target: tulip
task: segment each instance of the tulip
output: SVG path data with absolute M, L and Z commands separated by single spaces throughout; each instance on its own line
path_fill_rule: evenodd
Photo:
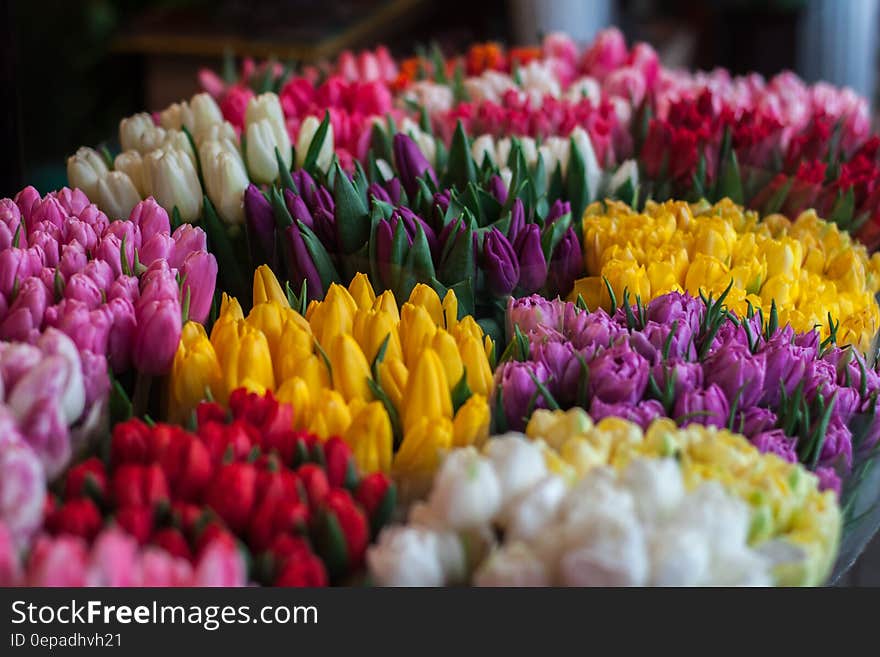
M 65 299 L 61 303 L 47 309 L 45 314 L 46 324 L 57 328 L 70 337 L 79 349 L 91 351 L 97 353 L 106 353 L 107 343 L 110 327 L 109 317 L 98 309 L 90 311 L 86 305 L 76 300 L 70 299 Z
M 143 245 L 138 251 L 138 258 L 140 263 L 148 267 L 155 262 L 161 260 L 168 260 L 174 248 L 175 243 L 172 237 L 167 233 L 156 233 L 151 237 L 144 241 Z
M 375 401 L 366 405 L 353 419 L 347 430 L 343 435 L 343 439 L 352 450 L 357 467 L 359 472 L 368 473 L 377 472 L 390 473 L 391 467 L 393 438 L 390 420 L 381 402 Z
M 9 426 L 4 429 L 0 452 L 0 526 L 4 526 L 16 548 L 20 550 L 27 546 L 41 524 L 46 493 L 44 468 L 32 449 L 13 433 L 14 429 Z M 0 424 L 10 424 L 0 418 Z
M 404 395 L 406 391 L 409 376 L 409 372 L 401 359 L 384 359 L 378 368 L 379 382 L 384 392 L 387 394 L 395 408 L 400 409 L 404 407 Z
M 216 353 L 201 324 L 189 320 L 184 326 L 181 332 L 181 339 L 173 360 L 170 393 L 171 416 L 177 421 L 182 421 L 191 410 L 212 391 L 220 392 L 222 375 Z
M 146 242 L 156 234 L 171 234 L 169 215 L 165 210 L 152 196 L 136 204 L 129 216 L 129 221 L 136 225 L 140 232 L 142 241 Z
M 141 372 L 151 375 L 160 375 L 168 372 L 172 364 L 181 334 L 181 312 L 178 300 L 163 299 L 139 303 L 136 309 L 137 330 L 134 337 L 132 358 L 135 367 Z
M 13 289 L 24 280 L 39 273 L 42 267 L 39 255 L 36 251 L 13 247 L 0 252 L 0 292 L 8 298 Z
M 368 310 L 372 308 L 376 300 L 376 296 L 368 277 L 362 273 L 357 273 L 354 277 L 349 285 L 348 289 L 359 310 Z
M 270 203 L 255 185 L 249 184 L 244 194 L 244 206 L 251 257 L 255 264 L 267 263 L 273 267 L 277 264 L 275 252 L 275 224 L 273 211 Z
M 351 422 L 351 412 L 342 395 L 335 390 L 325 388 L 313 399 L 312 410 L 313 416 L 307 427 L 308 431 L 319 436 L 339 436 L 344 434 Z
M 289 170 L 291 163 L 291 145 L 277 96 L 267 93 L 250 99 L 246 113 L 246 160 L 249 172 L 256 183 L 270 183 L 278 177 L 279 173 L 275 150 L 279 152 L 283 165 Z
M 144 303 L 163 300 L 178 301 L 179 289 L 176 277 L 168 266 L 167 262 L 161 260 L 152 264 L 141 278 L 141 290 L 140 301 Z
M 188 224 L 183 224 L 176 229 L 172 235 L 175 244 L 168 258 L 168 265 L 172 268 L 179 269 L 188 255 L 192 252 L 197 251 L 207 251 L 207 234 L 200 228 L 194 227 Z
M 563 297 L 569 296 L 575 281 L 581 274 L 583 270 L 583 258 L 581 248 L 574 228 L 569 228 L 553 252 L 548 272 L 551 290 Z
M 220 141 L 203 141 L 199 149 L 203 178 L 207 194 L 219 215 L 227 224 L 236 225 L 244 222 L 244 211 L 243 196 L 249 184 L 247 173 L 237 150 L 223 147 Z
M 188 128 L 197 143 L 201 143 L 204 138 L 205 133 L 214 126 L 223 123 L 223 117 L 219 107 L 214 99 L 208 93 L 200 93 L 193 96 L 190 101 L 189 106 L 192 112 L 190 116 L 184 115 L 183 125 Z
M 183 283 L 181 291 L 184 299 L 189 301 L 189 310 L 188 317 L 200 323 L 204 323 L 208 317 L 213 301 L 218 268 L 216 259 L 213 254 L 205 252 L 193 252 L 185 260 L 180 270 Z
M 305 159 L 321 123 L 316 116 L 307 116 L 301 123 L 296 143 L 297 167 L 303 169 Z M 328 172 L 332 163 L 334 152 L 334 139 L 333 124 L 329 123 L 315 163 L 320 170 Z
M 399 133 L 393 137 L 393 147 L 395 164 L 401 180 L 409 198 L 414 198 L 418 189 L 417 178 L 428 177 L 437 186 L 437 178 L 428 160 L 413 140 L 405 134 Z
M 83 273 L 75 273 L 67 281 L 64 288 L 64 297 L 68 299 L 75 299 L 85 304 L 89 310 L 93 310 L 103 303 L 102 290 L 97 286 L 93 280 Z
M 547 384 L 549 376 L 547 369 L 541 362 L 526 362 L 513 361 L 503 364 L 497 372 L 496 376 L 502 391 L 504 413 L 507 419 L 509 430 L 521 430 L 525 427 L 532 410 L 538 408 L 545 408 L 548 402 L 539 392 L 535 381 Z
M 400 484 L 403 497 L 412 498 L 425 491 L 430 485 L 432 476 L 440 462 L 441 454 L 452 447 L 453 431 L 452 421 L 446 417 L 431 419 L 424 417 L 417 419 L 411 427 L 404 431 L 404 438 L 393 460 L 392 469 L 396 480 L 405 479 Z
M 224 389 L 219 400 L 225 401 L 233 390 L 242 386 L 259 393 L 275 387 L 270 347 L 264 334 L 242 322 L 232 325 L 232 333 L 213 341 L 223 377 Z
M 67 171 L 68 181 L 71 186 L 81 189 L 89 198 L 97 198 L 98 183 L 108 172 L 108 168 L 102 157 L 93 149 L 86 147 L 81 147 L 67 161 Z
M 114 170 L 121 172 L 127 175 L 133 184 L 138 194 L 141 198 L 147 195 L 147 190 L 145 182 L 144 173 L 143 159 L 140 153 L 136 149 L 119 153 L 114 160 Z
M 308 298 L 318 299 L 324 296 L 324 287 L 317 268 L 306 246 L 299 229 L 295 224 L 286 228 L 283 236 L 284 244 L 287 254 L 287 261 L 291 270 L 291 279 L 294 289 L 299 289 L 303 281 L 306 281 Z
M 406 402 L 403 409 L 402 418 L 404 435 L 422 418 L 433 420 L 443 418 L 451 419 L 453 415 L 449 388 L 443 364 L 438 355 L 433 349 L 426 348 L 418 360 L 414 363 L 407 382 L 405 397 Z
M 0 199 L 0 249 L 5 250 L 13 245 L 16 233 L 19 233 L 19 243 L 21 244 L 27 241 L 26 230 L 25 226 L 22 221 L 21 212 L 15 202 L 8 198 Z
M 284 197 L 286 206 L 294 222 L 300 221 L 311 229 L 315 229 L 315 221 L 302 197 L 288 189 L 284 189 Z
M 473 393 L 487 396 L 491 393 L 493 377 L 484 345 L 477 337 L 468 335 L 457 339 L 466 375 L 466 380 L 469 388 Z
M 404 361 L 408 367 L 414 367 L 421 356 L 423 349 L 430 345 L 438 328 L 424 307 L 408 303 L 403 306 L 399 328 L 400 338 L 404 356 Z
M 370 368 L 366 358 L 360 347 L 351 335 L 347 333 L 335 335 L 330 344 L 329 355 L 334 389 L 342 395 L 347 403 L 355 399 L 369 400 L 373 397 L 368 384 L 370 377 Z
M 599 397 L 604 403 L 616 403 L 620 402 L 635 403 L 642 398 L 647 385 L 649 364 L 645 358 L 631 348 L 629 343 L 624 342 L 613 346 L 600 354 L 589 364 L 590 372 L 590 391 L 592 396 Z
M 162 128 L 155 125 L 151 116 L 144 112 L 122 119 L 119 128 L 119 137 L 122 151 L 135 150 L 144 155 L 160 147 L 166 136 L 166 131 Z
M 42 201 L 39 192 L 32 186 L 28 186 L 23 189 L 15 196 L 14 200 L 20 211 L 22 216 L 26 222 L 29 222 L 35 208 Z
M 107 294 L 108 301 L 118 298 L 126 299 L 133 305 L 137 302 L 140 297 L 139 282 L 138 278 L 134 276 L 119 275 L 112 283 Z
M 106 309 L 111 318 L 111 327 L 108 338 L 108 351 L 107 355 L 109 363 L 113 371 L 119 373 L 126 371 L 131 363 L 131 353 L 136 327 L 136 317 L 134 305 L 127 297 L 117 297 L 108 301 Z
M 332 284 L 323 302 L 319 303 L 308 319 L 315 337 L 321 345 L 330 345 L 334 337 L 339 334 L 351 333 L 354 315 L 358 306 L 347 289 L 337 284 Z
M 488 439 L 490 422 L 490 411 L 488 402 L 483 395 L 474 394 L 460 407 L 453 420 L 453 439 L 452 446 L 461 447 L 472 445 L 479 447 Z
M 359 309 L 354 316 L 352 330 L 352 335 L 361 348 L 368 362 L 372 363 L 376 356 L 381 345 L 387 340 L 387 344 L 385 352 L 385 358 L 402 358 L 402 349 L 395 319 L 390 313 L 381 309 L 364 311 Z
M 483 259 L 489 290 L 496 296 L 505 296 L 511 293 L 515 287 L 520 276 L 520 266 L 515 253 L 507 238 L 495 227 L 486 235 L 483 250 Z
M 254 276 L 253 289 L 253 295 L 254 305 L 275 301 L 283 306 L 287 306 L 287 298 L 278 281 L 271 269 L 265 265 L 261 265 L 257 269 Z
M 539 226 L 535 224 L 527 224 L 517 237 L 514 246 L 520 266 L 518 285 L 525 293 L 530 294 L 542 288 L 547 278 L 547 263 L 541 245 L 541 235 Z
M 720 427 L 726 426 L 729 415 L 729 405 L 723 391 L 716 384 L 711 384 L 703 390 L 686 390 L 676 399 L 673 414 L 677 422 L 685 424 L 695 423 Z
M 150 152 L 144 159 L 144 171 L 145 183 L 150 193 L 162 207 L 169 211 L 177 208 L 183 221 L 192 222 L 199 218 L 202 208 L 202 192 L 195 168 L 189 157 L 180 150 L 170 149 Z

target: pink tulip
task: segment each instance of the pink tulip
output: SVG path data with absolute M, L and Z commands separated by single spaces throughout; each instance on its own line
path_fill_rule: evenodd
M 110 221 L 104 213 L 98 209 L 96 205 L 92 204 L 87 207 L 79 213 L 78 218 L 92 227 L 99 239 L 109 227 Z
M 64 297 L 67 299 L 73 299 L 82 302 L 90 311 L 102 304 L 102 291 L 91 278 L 82 272 L 76 273 L 69 277 L 64 289 Z
M 140 263 L 148 267 L 154 262 L 158 260 L 167 260 L 171 253 L 175 245 L 173 238 L 167 233 L 157 232 L 144 242 L 138 253 L 138 258 Z
M 180 274 L 183 281 L 183 286 L 181 294 L 182 302 L 189 294 L 189 318 L 200 323 L 204 323 L 208 316 L 213 300 L 218 269 L 217 262 L 213 254 L 202 252 L 194 252 L 188 256 L 181 267 Z
M 87 253 L 93 251 L 97 245 L 98 239 L 93 228 L 85 222 L 78 219 L 71 218 L 65 223 L 64 233 L 65 243 L 70 244 L 75 241 L 83 247 Z
M 36 541 L 26 565 L 25 581 L 28 586 L 49 587 L 85 587 L 89 553 L 87 545 L 82 538 L 66 535 L 54 538 L 47 535 L 41 535 Z
M 180 303 L 176 298 L 172 300 L 167 299 L 144 302 L 143 297 L 136 308 L 137 328 L 134 341 L 133 358 L 135 368 L 144 373 L 152 375 L 166 374 L 169 370 L 178 346 L 181 332 L 181 312 Z
M 151 196 L 137 204 L 133 209 L 129 217 L 129 222 L 137 226 L 140 232 L 142 243 L 145 243 L 155 235 L 159 233 L 168 235 L 171 231 L 168 213 Z
M 207 239 L 206 234 L 202 229 L 194 227 L 189 224 L 183 224 L 176 229 L 172 236 L 175 242 L 175 244 L 168 258 L 168 265 L 174 269 L 179 269 L 188 255 L 194 251 L 207 251 Z
M 69 463 L 72 455 L 70 432 L 58 399 L 47 396 L 39 399 L 30 406 L 30 413 L 20 421 L 21 429 L 27 443 L 39 459 L 48 479 L 53 479 L 63 471 Z
M 122 241 L 117 235 L 113 234 L 108 231 L 101 239 L 97 247 L 95 255 L 109 264 L 113 271 L 114 277 L 118 276 L 123 273 L 121 254 Z M 125 249 L 126 260 L 129 268 L 134 265 L 134 253 L 136 248 L 134 244 L 126 240 Z
M 104 531 L 95 539 L 91 552 L 86 577 L 86 586 L 119 587 L 139 586 L 139 573 L 136 567 L 139 551 L 137 541 L 122 530 L 115 528 L 109 528 Z
M 46 478 L 43 467 L 36 453 L 22 440 L 21 436 L 16 430 L 11 428 L 9 417 L 5 419 L 0 418 L 0 425 L 7 424 L 0 439 L 0 500 L 0 522 L 6 527 L 14 544 L 21 548 L 27 545 L 41 524 L 46 492 Z
M 130 245 L 134 249 L 140 249 L 142 242 L 142 235 L 139 226 L 135 223 L 131 221 L 121 220 L 117 220 L 110 223 L 102 238 L 106 239 L 108 235 L 115 235 L 120 243 L 125 240 L 127 249 Z M 133 253 L 129 258 L 129 263 L 133 265 Z
M 1 339 L 26 342 L 30 342 L 34 334 L 38 332 L 42 325 L 45 311 L 50 300 L 43 282 L 38 278 L 29 278 L 22 283 L 19 291 L 0 326 L 0 335 Z
M 150 587 L 172 587 L 195 586 L 191 564 L 184 559 L 175 557 L 156 547 L 148 547 L 144 550 L 140 563 L 141 586 Z
M 73 299 L 64 299 L 61 303 L 47 309 L 45 317 L 47 325 L 57 328 L 70 337 L 79 349 L 86 349 L 99 353 L 106 353 L 106 349 L 109 329 L 109 322 L 104 314 L 97 310 L 91 311 L 83 302 Z
M 69 278 L 74 274 L 85 270 L 90 263 L 84 246 L 77 241 L 73 241 L 61 247 L 61 256 L 58 267 L 58 270 L 62 275 L 65 280 Z
M 136 330 L 135 309 L 131 301 L 124 297 L 116 297 L 108 301 L 105 307 L 112 318 L 112 326 L 109 333 L 108 346 L 108 360 L 113 371 L 119 373 L 126 371 L 130 367 L 132 346 Z
M 25 227 L 21 220 L 21 212 L 17 205 L 9 198 L 0 199 L 0 249 L 6 249 L 12 246 L 17 232 L 21 229 L 19 236 L 19 244 L 26 244 L 27 238 Z
M 82 365 L 82 371 L 84 386 L 85 409 L 91 409 L 95 403 L 105 398 L 110 389 L 107 358 L 102 354 L 96 354 L 86 349 L 79 352 Z
M 590 47 L 585 51 L 581 60 L 581 67 L 584 72 L 601 80 L 611 72 L 624 64 L 628 56 L 627 46 L 623 35 L 618 28 L 608 28 L 601 31 L 597 36 Z
M 83 191 L 79 189 L 71 189 L 67 187 L 63 187 L 62 189 L 55 192 L 51 195 L 55 196 L 68 215 L 77 216 L 87 207 L 89 206 L 91 202 Z
M 26 279 L 39 273 L 42 267 L 42 262 L 39 251 L 32 249 L 13 248 L 0 251 L 0 292 L 8 297 L 17 284 L 19 285 Z
M 165 260 L 158 260 L 151 264 L 141 278 L 140 289 L 140 303 L 147 303 L 152 301 L 171 300 L 179 300 L 180 294 L 177 279 Z
M 99 259 L 89 261 L 82 269 L 82 272 L 94 281 L 98 288 L 102 290 L 108 290 L 111 286 L 118 276 L 114 274 L 112 267 L 106 261 Z
M 10 587 L 19 585 L 22 577 L 22 572 L 17 545 L 13 542 L 11 533 L 6 527 L 4 523 L 0 520 L 0 587 Z
M 220 539 L 214 541 L 204 549 L 201 556 L 197 562 L 193 580 L 190 585 L 200 587 L 228 587 L 243 586 L 246 581 L 246 567 L 242 556 L 234 544 L 228 541 Z
M 109 287 L 107 294 L 107 301 L 119 298 L 128 300 L 133 305 L 136 303 L 140 295 L 139 286 L 139 279 L 135 276 L 120 275 Z
M 68 212 L 64 208 L 59 200 L 53 196 L 47 195 L 33 209 L 30 215 L 28 223 L 29 228 L 34 225 L 44 221 L 53 224 L 59 228 L 63 228 L 64 222 L 68 216 Z
M 21 212 L 22 217 L 26 223 L 30 224 L 30 218 L 34 210 L 41 200 L 39 192 L 32 186 L 28 186 L 23 189 L 15 196 L 14 200 Z
M 3 383 L 7 398 L 20 379 L 29 371 L 36 367 L 43 355 L 40 349 L 34 345 L 18 342 L 11 342 L 7 343 L 0 343 L 0 379 Z M 2 420 L 2 414 L 0 414 L 0 420 Z

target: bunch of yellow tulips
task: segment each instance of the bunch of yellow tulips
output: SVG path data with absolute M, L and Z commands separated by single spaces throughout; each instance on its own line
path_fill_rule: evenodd
M 294 428 L 307 430 L 321 437 L 341 436 L 351 447 L 360 471 L 393 473 L 401 484 L 402 494 L 417 494 L 429 483 L 443 449 L 481 443 L 488 437 L 490 416 L 488 397 L 492 383 L 491 361 L 494 357 L 494 345 L 471 316 L 458 318 L 458 302 L 452 290 L 441 300 L 432 288 L 419 284 L 401 308 L 390 290 L 377 297 L 365 274 L 357 274 L 348 287 L 332 284 L 323 301 L 311 301 L 304 317 L 292 309 L 274 274 L 264 265 L 256 271 L 254 281 L 254 307 L 246 317 L 237 301 L 224 295 L 220 313 L 209 337 L 200 324 L 186 323 L 171 375 L 170 415 L 178 421 L 184 419 L 200 400 L 211 398 L 224 404 L 233 390 L 241 387 L 260 393 L 271 389 L 279 400 L 290 403 L 295 411 Z
M 631 303 L 639 295 L 643 302 L 671 291 L 712 294 L 717 297 L 734 281 L 725 303 L 734 311 L 744 316 L 749 304 L 769 314 L 772 301 L 776 302 L 781 326 L 789 322 L 796 331 L 807 331 L 820 324 L 826 338 L 829 331 L 829 315 L 840 324 L 837 334 L 838 345 L 852 343 L 865 352 L 880 325 L 880 311 L 874 297 L 880 286 L 880 256 L 868 257 L 866 250 L 833 224 L 819 219 L 813 211 L 803 213 L 793 222 L 779 214 L 762 218 L 726 199 L 714 205 L 671 201 L 663 203 L 649 202 L 641 213 L 620 202 L 593 203 L 583 216 L 583 239 L 587 277 L 576 282 L 571 300 L 581 296 L 590 308 L 611 306 L 606 280 L 619 302 L 627 289 Z

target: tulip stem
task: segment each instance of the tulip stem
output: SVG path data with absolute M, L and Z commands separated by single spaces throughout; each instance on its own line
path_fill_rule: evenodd
M 132 398 L 133 416 L 138 417 L 142 416 L 146 413 L 150 395 L 150 391 L 153 377 L 143 372 L 138 372 L 135 383 L 134 393 Z

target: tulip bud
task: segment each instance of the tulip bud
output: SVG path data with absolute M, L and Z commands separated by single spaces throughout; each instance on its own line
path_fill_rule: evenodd
M 306 156 L 314 139 L 321 122 L 316 116 L 307 116 L 301 123 L 296 143 L 297 165 L 301 169 L 304 165 Z M 315 163 L 319 169 L 325 172 L 329 171 L 334 153 L 334 136 L 332 122 L 328 126 Z
M 137 327 L 133 345 L 133 363 L 138 370 L 147 374 L 158 375 L 167 373 L 171 366 L 177 349 L 181 333 L 181 310 L 178 300 L 163 299 L 139 304 L 136 310 Z
M 492 294 L 496 296 L 505 296 L 511 293 L 516 286 L 520 276 L 520 266 L 513 248 L 507 239 L 497 228 L 493 228 L 486 236 L 484 240 L 483 253 L 484 266 L 486 270 L 487 283 Z
M 407 385 L 409 374 L 407 369 L 402 360 L 398 359 L 390 359 L 386 358 L 378 367 L 379 381 L 383 391 L 387 394 L 395 408 L 399 409 L 404 407 L 403 400 Z
M 193 163 L 184 152 L 173 150 L 161 150 L 150 152 L 144 159 L 144 173 L 145 185 L 151 194 L 162 207 L 169 211 L 177 207 L 183 220 L 187 222 L 195 221 L 200 216 L 202 208 L 202 192 Z
M 289 169 L 291 165 L 291 145 L 284 118 L 278 98 L 275 94 L 266 93 L 249 100 L 245 117 L 247 141 L 247 162 L 249 170 L 256 183 L 271 183 L 279 174 L 275 150 L 277 148 L 284 166 Z
M 458 338 L 459 349 L 466 372 L 466 378 L 468 386 L 473 393 L 488 396 L 492 388 L 492 373 L 484 347 L 480 339 L 469 334 Z
M 348 290 L 360 310 L 368 310 L 372 308 L 376 298 L 375 293 L 367 275 L 361 273 L 357 273 L 352 280 L 348 287 Z
M 331 577 L 339 577 L 360 567 L 363 561 L 370 535 L 369 524 L 363 512 L 358 507 L 347 490 L 338 488 L 330 491 L 322 501 L 316 528 L 316 546 L 326 565 Z
M 360 472 L 377 472 L 390 473 L 392 453 L 393 437 L 390 422 L 388 415 L 381 402 L 375 401 L 366 405 L 355 416 L 343 436 L 344 441 L 351 447 L 357 467 Z
M 87 147 L 80 147 L 67 161 L 67 170 L 68 182 L 72 187 L 81 189 L 87 196 L 93 199 L 97 197 L 98 182 L 109 172 L 104 160 L 95 150 Z
M 180 268 L 188 255 L 192 252 L 207 250 L 207 234 L 200 228 L 194 227 L 188 224 L 183 224 L 176 229 L 172 235 L 175 244 L 168 258 L 168 263 L 171 268 Z
M 472 444 L 479 447 L 488 439 L 489 432 L 490 414 L 489 404 L 483 395 L 474 394 L 463 404 L 456 414 L 453 423 L 453 447 L 464 447 Z
M 472 154 L 474 161 L 478 166 L 482 166 L 484 159 L 488 157 L 489 161 L 492 165 L 496 165 L 496 149 L 494 139 L 491 134 L 485 134 L 474 139 L 472 145 Z
M 432 348 L 426 348 L 414 363 L 408 379 L 405 396 L 406 402 L 402 411 L 402 422 L 405 435 L 422 417 L 431 420 L 445 418 L 452 419 L 453 414 L 449 386 L 443 365 L 437 353 Z
M 544 284 L 547 278 L 547 263 L 542 249 L 540 227 L 536 224 L 527 224 L 518 236 L 514 247 L 520 264 L 520 273 L 518 285 L 527 294 L 537 292 Z
M 244 206 L 249 242 L 252 258 L 255 263 L 267 263 L 272 266 L 276 265 L 275 238 L 275 224 L 273 211 L 270 203 L 255 185 L 249 184 L 244 195 Z
M 437 185 L 436 175 L 429 161 L 410 136 L 399 133 L 394 136 L 393 143 L 394 159 L 402 183 L 409 197 L 414 199 L 418 189 L 417 178 L 427 177 Z
M 424 307 L 408 303 L 403 306 L 399 328 L 400 338 L 404 356 L 404 361 L 411 369 L 421 357 L 423 349 L 430 345 L 438 328 Z
M 143 159 L 140 153 L 134 149 L 130 151 L 125 151 L 116 156 L 114 163 L 114 170 L 125 173 L 131 180 L 141 198 L 147 194 L 144 178 L 143 163 Z
M 247 173 L 237 151 L 227 149 L 218 141 L 204 141 L 199 148 L 199 152 L 202 169 L 202 174 L 207 194 L 222 219 L 229 224 L 241 224 L 244 220 L 244 211 L 243 196 L 249 184 Z
M 347 289 L 337 284 L 332 284 L 323 301 L 318 304 L 308 319 L 315 337 L 322 346 L 329 345 L 336 334 L 351 333 L 354 315 L 358 306 Z
M 127 218 L 135 206 L 141 199 L 139 192 L 128 175 L 121 171 L 111 171 L 97 182 L 96 200 L 103 211 L 111 218 L 120 219 Z
M 288 303 L 287 298 L 278 281 L 271 269 L 265 265 L 261 265 L 257 269 L 254 275 L 253 290 L 253 300 L 255 306 L 264 303 L 274 301 L 286 307 Z
M 162 128 L 155 125 L 149 113 L 140 113 L 121 120 L 119 128 L 119 137 L 122 151 L 135 150 L 144 155 L 160 147 L 166 135 L 166 131 Z
M 370 367 L 360 347 L 351 335 L 346 332 L 335 336 L 330 344 L 329 355 L 334 389 L 341 393 L 344 399 L 348 402 L 354 399 L 371 400 L 372 396 L 368 383 L 370 376 Z
M 451 391 L 460 380 L 464 372 L 463 365 L 456 342 L 452 335 L 443 329 L 438 329 L 431 342 L 431 347 L 438 355 L 443 365 L 447 381 Z
M 184 121 L 183 125 L 189 130 L 196 142 L 200 144 L 204 138 L 206 133 L 211 127 L 224 122 L 222 114 L 219 107 L 214 99 L 208 93 L 200 93 L 193 96 L 190 101 L 189 106 L 191 110 L 191 116 L 183 116 L 184 119 L 189 119 L 189 122 Z
M 402 498 L 410 499 L 416 498 L 427 493 L 434 473 L 439 465 L 442 453 L 452 447 L 453 429 L 452 421 L 445 417 L 431 420 L 425 416 L 416 420 L 410 428 L 404 431 L 404 437 L 399 449 L 394 458 L 392 468 L 396 480 L 400 482 Z
M 208 317 L 213 300 L 218 269 L 217 262 L 213 254 L 205 252 L 194 252 L 187 257 L 180 270 L 180 274 L 184 282 L 181 291 L 184 301 L 189 300 L 188 317 L 200 323 L 204 323 Z
M 414 287 L 409 299 L 409 303 L 423 307 L 427 312 L 436 326 L 441 327 L 445 327 L 441 301 L 436 291 L 431 287 L 420 282 Z

